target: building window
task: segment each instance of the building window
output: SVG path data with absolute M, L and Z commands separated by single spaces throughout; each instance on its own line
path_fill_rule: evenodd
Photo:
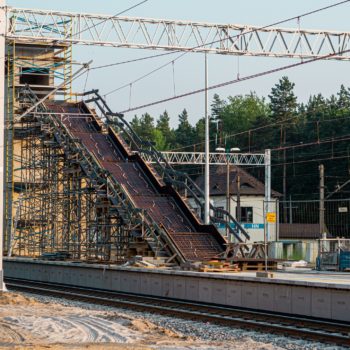
M 224 210 L 224 207 L 222 206 L 219 207 L 218 205 L 217 209 L 222 209 L 220 210 L 218 210 L 217 213 L 216 217 L 220 219 L 223 219 L 224 218 L 224 214 L 221 210 Z
M 253 223 L 253 207 L 241 207 L 241 212 L 240 219 L 241 217 L 241 222 L 246 223 Z

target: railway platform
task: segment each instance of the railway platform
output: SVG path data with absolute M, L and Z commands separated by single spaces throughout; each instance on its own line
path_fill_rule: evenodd
M 257 278 L 255 272 L 221 273 L 215 273 L 188 271 L 169 269 L 152 269 L 120 266 L 58 261 L 48 261 L 24 258 L 4 258 L 4 268 L 5 278 L 14 278 L 53 283 L 104 290 L 168 298 L 186 301 L 192 301 L 280 313 L 278 314 L 300 315 L 315 318 L 342 321 L 350 321 L 350 273 L 330 273 L 307 270 L 301 271 L 276 271 L 273 278 Z

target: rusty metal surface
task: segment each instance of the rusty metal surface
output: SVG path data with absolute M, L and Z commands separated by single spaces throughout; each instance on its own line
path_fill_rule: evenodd
M 52 103 L 48 106 L 62 122 L 74 137 L 80 140 L 85 147 L 97 160 L 102 168 L 107 169 L 122 186 L 127 190 L 133 201 L 138 208 L 146 210 L 154 221 L 166 231 L 187 260 L 201 260 L 215 258 L 218 254 L 223 252 L 224 248 L 217 241 L 212 234 L 196 232 L 190 221 L 178 207 L 173 199 L 170 195 L 161 194 L 153 187 L 151 182 L 144 173 L 138 163 L 130 161 L 122 157 L 121 153 L 108 135 L 96 129 L 93 117 L 86 116 L 86 112 L 81 111 L 78 105 L 63 103 Z M 72 116 L 68 115 L 72 112 Z M 77 115 L 81 112 L 81 116 Z

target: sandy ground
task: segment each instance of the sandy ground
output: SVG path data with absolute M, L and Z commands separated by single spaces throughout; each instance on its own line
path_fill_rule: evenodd
M 45 304 L 19 294 L 9 293 L 3 293 L 0 297 L 0 348 L 23 349 L 121 349 L 150 349 L 147 344 L 167 343 L 171 344 L 170 340 L 185 340 L 178 334 L 143 320 L 133 320 L 113 312 L 109 312 L 86 310 L 80 308 L 63 306 L 58 304 Z
M 144 319 L 132 317 L 117 310 L 109 309 L 105 310 L 95 309 L 88 309 L 77 306 L 69 306 L 54 302 L 41 302 L 31 297 L 8 292 L 0 295 L 0 349 L 41 350 L 47 349 L 56 350 L 80 350 L 84 349 L 97 350 L 119 349 L 140 350 L 253 350 L 275 350 L 286 349 L 267 342 L 254 341 L 251 337 L 246 337 L 232 341 L 204 341 L 194 337 L 185 336 L 179 333 L 159 326 Z M 202 332 L 210 332 L 210 324 L 202 326 Z M 288 349 L 302 349 L 297 346 Z M 307 349 L 317 349 L 317 347 L 307 347 Z

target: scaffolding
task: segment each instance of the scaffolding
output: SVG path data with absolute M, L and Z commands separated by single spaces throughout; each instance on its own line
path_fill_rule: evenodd
M 190 178 L 159 162 L 160 170 L 159 176 L 155 168 L 145 163 L 140 156 L 132 151 L 146 152 L 158 160 L 161 154 L 147 145 L 140 139 L 121 116 L 115 118 L 103 99 L 95 92 L 84 102 L 76 103 L 61 101 L 39 102 L 39 97 L 27 86 L 18 91 L 16 102 L 20 111 L 28 111 L 30 107 L 37 106 L 15 123 L 14 138 L 20 142 L 20 155 L 16 155 L 14 184 L 19 194 L 14 205 L 15 210 L 8 238 L 8 255 L 57 258 L 64 256 L 72 259 L 114 263 L 121 263 L 136 255 L 162 257 L 166 263 L 175 260 L 180 264 L 190 260 L 218 257 L 226 260 L 224 249 L 225 240 L 214 226 L 200 224 L 200 218 L 195 218 L 189 207 L 179 195 L 183 190 L 183 186 L 194 195 L 199 205 L 203 205 L 203 193 Z M 221 214 L 228 215 L 230 231 L 241 244 L 249 236 L 233 217 L 221 209 L 212 207 L 213 215 L 212 222 L 220 222 Z M 149 194 L 143 192 L 150 186 L 145 178 L 151 178 L 159 184 Z M 94 109 L 87 107 L 88 102 L 96 104 Z M 118 171 L 108 170 L 110 164 Z M 127 176 L 122 168 L 129 169 Z M 95 114 L 98 109 L 101 115 Z
M 192 249 L 192 241 L 202 254 L 221 252 L 225 240 L 214 227 L 203 227 L 200 218 L 194 216 L 178 196 L 185 190 L 193 193 L 199 205 L 203 206 L 203 193 L 187 175 L 176 172 L 165 162 L 159 162 L 160 154 L 152 148 L 144 149 L 145 144 L 121 118 L 110 117 L 111 111 L 99 94 L 95 92 L 86 95 L 100 112 L 100 117 L 83 103 L 72 103 L 72 42 L 45 43 L 38 41 L 29 42 L 14 38 L 7 42 L 7 52 L 6 167 L 6 214 L 5 251 L 7 255 L 54 258 L 60 256 L 81 260 L 121 263 L 136 255 L 148 255 L 184 263 L 190 256 L 196 257 L 197 248 Z M 185 232 L 172 232 L 151 215 L 152 210 L 139 209 L 126 187 L 115 179 L 64 123 L 61 113 L 54 109 L 60 102 L 77 109 L 77 117 L 92 119 L 114 134 L 124 149 L 128 149 L 127 142 L 131 142 L 130 148 L 142 155 L 149 154 L 157 163 L 161 175 L 151 166 L 152 176 L 163 184 L 158 197 L 161 204 L 165 192 L 172 197 L 167 203 L 173 206 L 169 213 L 175 211 L 174 196 L 182 208 L 178 212 L 183 213 L 174 219 Z M 228 219 L 224 223 L 240 243 L 250 237 L 232 216 L 224 213 Z M 65 37 L 72 37 L 72 25 L 69 18 L 50 29 Z M 222 215 L 217 208 L 212 207 L 213 214 L 212 223 L 220 222 Z M 37 103 L 40 99 L 55 90 L 45 103 Z M 183 223 L 190 217 L 195 226 L 191 228 Z M 35 105 L 36 108 L 22 117 L 23 112 Z M 62 88 L 56 91 L 56 87 L 62 84 Z M 127 157 L 139 157 L 131 153 Z M 117 135 L 126 136 L 125 140 Z M 147 206 L 147 197 L 143 204 Z
M 37 212 L 29 223 L 28 218 L 38 206 L 38 193 L 43 190 L 39 177 L 44 175 L 42 166 L 45 152 L 48 152 L 42 146 L 39 135 L 41 132 L 39 123 L 28 119 L 19 121 L 18 117 L 25 106 L 19 95 L 19 91 L 29 84 L 38 96 L 43 96 L 54 89 L 56 85 L 64 81 L 70 81 L 72 74 L 72 45 L 65 45 L 50 46 L 40 43 L 29 44 L 14 40 L 8 40 L 6 54 L 6 87 L 5 152 L 6 156 L 5 179 L 5 198 L 6 202 L 5 209 L 5 222 L 4 249 L 5 253 L 12 253 L 11 238 L 15 236 L 19 243 L 15 248 L 22 252 L 26 249 L 32 253 L 37 249 L 30 242 L 34 242 L 36 227 L 41 220 Z M 67 84 L 53 97 L 59 99 L 70 100 L 72 95 L 71 84 Z M 24 238 L 28 244 L 22 243 Z M 28 201 L 30 196 L 33 202 Z M 17 230 L 21 232 L 13 234 Z
M 33 257 L 44 256 L 48 254 L 64 254 L 73 259 L 99 261 L 107 261 L 122 262 L 126 260 L 129 246 L 129 234 L 125 225 L 121 225 L 121 218 L 110 201 L 107 197 L 107 187 L 100 183 L 99 179 L 93 176 L 87 176 L 92 173 L 81 168 L 83 155 L 77 149 L 72 137 L 68 137 L 64 128 L 58 121 L 55 115 L 47 110 L 43 110 L 42 107 L 15 124 L 14 133 L 15 137 L 20 143 L 20 154 L 16 156 L 16 162 L 14 186 L 19 194 L 14 206 L 14 213 L 8 237 L 8 255 L 29 256 Z M 26 88 L 19 92 L 17 102 L 21 110 L 33 105 L 36 101 L 36 95 Z

